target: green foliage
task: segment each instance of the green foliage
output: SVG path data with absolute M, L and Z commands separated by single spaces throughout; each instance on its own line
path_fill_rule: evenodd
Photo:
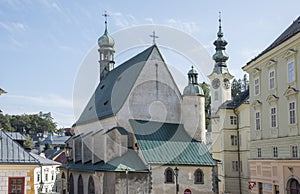
M 26 141 L 24 143 L 24 147 L 30 149 L 32 148 L 33 141 L 31 137 L 30 139 L 30 136 L 27 134 L 22 135 L 26 138 Z
M 51 147 L 49 143 L 46 143 L 44 148 L 44 152 L 45 151 L 49 149 L 51 149 Z
M 206 129 L 211 130 L 209 129 L 210 123 L 210 119 L 208 114 L 209 114 L 210 107 L 211 101 L 210 90 L 210 86 L 206 83 L 204 82 L 200 84 L 200 86 L 202 89 L 204 93 L 205 99 L 205 111 L 206 125 Z
M 247 74 L 244 74 L 243 79 L 237 79 L 239 80 L 234 79 L 232 82 L 232 85 L 231 89 L 232 97 L 234 98 L 241 94 L 242 92 L 247 90 L 249 87 L 249 83 Z
M 55 122 L 54 122 L 50 112 L 48 113 L 39 112 L 38 114 L 33 114 L 13 115 L 4 115 L 0 114 L 0 128 L 1 128 L 5 131 L 15 131 L 28 134 L 32 134 L 43 133 L 44 131 L 48 132 L 52 132 L 57 130 L 56 126 L 57 127 Z

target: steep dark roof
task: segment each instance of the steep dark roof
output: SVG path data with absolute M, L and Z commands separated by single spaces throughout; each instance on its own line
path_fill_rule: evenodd
M 246 66 L 260 57 L 264 54 L 276 47 L 287 40 L 295 35 L 300 32 L 300 16 L 282 33 L 269 47 L 268 47 L 262 52 L 257 56 L 246 64 Z
M 243 103 L 247 103 L 249 100 L 249 89 L 243 92 L 232 100 L 227 101 L 222 104 L 219 108 L 220 109 L 234 109 L 241 105 Z
M 134 131 L 135 136 L 137 140 L 138 145 L 144 157 L 148 164 L 157 164 L 162 165 L 166 164 L 177 165 L 193 165 L 210 166 L 214 166 L 215 163 L 210 154 L 207 148 L 204 143 L 193 140 L 186 132 L 182 124 L 166 123 L 156 122 L 152 121 L 130 120 L 130 123 Z
M 108 73 L 105 79 L 102 80 L 97 87 L 93 95 L 76 123 L 76 125 L 90 122 L 114 115 L 118 112 L 124 103 L 128 96 L 133 86 L 141 71 L 153 50 L 158 48 L 155 44 L 137 55 L 120 65 Z
M 45 145 L 47 143 L 50 145 L 65 145 L 65 142 L 71 137 L 69 136 L 57 136 L 49 135 L 46 139 L 41 142 L 40 145 Z
M 21 133 L 17 132 L 7 132 L 5 133 L 9 136 L 15 141 L 19 140 L 20 141 L 26 141 L 26 139 Z

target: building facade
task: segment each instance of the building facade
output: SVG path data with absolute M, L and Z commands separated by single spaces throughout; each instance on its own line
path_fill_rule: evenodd
M 193 67 L 188 73 L 188 83 L 182 94 L 179 90 L 163 58 L 158 46 L 154 44 L 115 68 L 114 55 L 114 40 L 107 32 L 107 24 L 105 20 L 105 32 L 98 40 L 99 50 L 100 82 L 93 95 L 73 127 L 75 135 L 67 141 L 67 148 L 72 148 L 69 163 L 63 166 L 61 175 L 62 193 L 76 193 L 80 194 L 93 193 L 117 194 L 126 193 L 152 193 L 156 194 L 161 193 L 169 194 L 179 192 L 191 191 L 193 193 L 200 193 L 209 194 L 213 193 L 214 175 L 213 177 L 215 163 L 210 154 L 205 144 L 205 125 L 204 94 L 198 83 L 198 74 Z
M 249 169 L 248 163 L 249 153 L 249 131 L 250 125 L 249 116 L 249 91 L 247 90 L 237 97 L 232 99 L 231 94 L 231 86 L 230 81 L 233 77 L 229 72 L 226 62 L 229 58 L 225 51 L 225 47 L 227 43 L 223 38 L 223 34 L 221 26 L 221 17 L 219 20 L 219 30 L 217 34 L 218 38 L 214 43 L 216 47 L 216 53 L 212 56 L 215 61 L 215 65 L 212 73 L 208 76 L 211 81 L 211 127 L 212 131 L 211 135 L 212 139 L 212 143 L 211 150 L 213 158 L 217 161 L 218 167 L 218 187 L 219 193 L 235 193 L 248 193 Z
M 250 116 L 251 128 L 250 165 L 251 183 L 252 193 L 285 193 L 289 194 L 300 193 L 300 166 L 299 153 L 300 131 L 299 127 L 300 119 L 299 108 L 300 98 L 299 94 L 300 80 L 300 71 L 299 67 L 300 57 L 300 16 L 267 48 L 263 52 L 246 64 L 242 69 L 249 73 L 250 87 Z

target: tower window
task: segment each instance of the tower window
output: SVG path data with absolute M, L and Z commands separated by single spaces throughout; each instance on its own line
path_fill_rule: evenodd
M 204 184 L 204 175 L 202 170 L 201 169 L 197 169 L 194 173 L 194 183 L 197 184 Z
M 235 116 L 230 116 L 230 124 L 232 125 L 236 125 L 237 123 L 237 117 Z

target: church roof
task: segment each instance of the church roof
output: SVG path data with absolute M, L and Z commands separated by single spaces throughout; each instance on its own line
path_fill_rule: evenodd
M 146 166 L 134 150 L 128 149 L 128 151 L 120 157 L 117 157 L 106 163 L 103 161 L 93 164 L 91 162 L 85 163 L 69 163 L 68 168 L 72 170 L 87 171 L 91 172 L 98 171 L 118 171 L 118 172 L 127 170 L 133 172 L 148 172 L 148 168 Z M 60 168 L 67 168 L 67 165 L 65 165 Z
M 248 103 L 249 101 L 249 89 L 243 92 L 232 100 L 225 101 L 219 108 L 220 109 L 234 109 L 241 105 L 243 103 Z
M 117 113 L 121 108 L 127 98 L 139 75 L 141 71 L 153 50 L 154 49 L 158 50 L 156 45 L 153 45 L 137 55 L 133 57 L 109 72 L 105 79 L 100 82 L 90 100 L 76 123 L 77 125 L 86 123 L 98 120 L 107 117 L 111 116 Z
M 165 123 L 150 121 L 134 120 L 130 120 L 130 123 L 134 131 L 135 136 L 137 140 L 138 145 L 147 163 L 152 164 L 191 165 L 212 166 L 216 165 L 210 154 L 207 148 L 204 143 L 193 140 L 187 133 L 184 128 L 182 124 L 169 123 Z
M 38 165 L 39 163 L 39 161 L 26 151 L 25 150 L 24 148 L 12 139 L 11 137 L 1 130 L 0 131 L 0 164 L 34 164 Z
M 300 32 L 300 16 L 282 33 L 269 47 L 268 47 L 262 52 L 257 56 L 246 64 L 246 66 L 250 64 L 252 62 L 256 60 L 264 54 L 271 50 L 295 35 Z

